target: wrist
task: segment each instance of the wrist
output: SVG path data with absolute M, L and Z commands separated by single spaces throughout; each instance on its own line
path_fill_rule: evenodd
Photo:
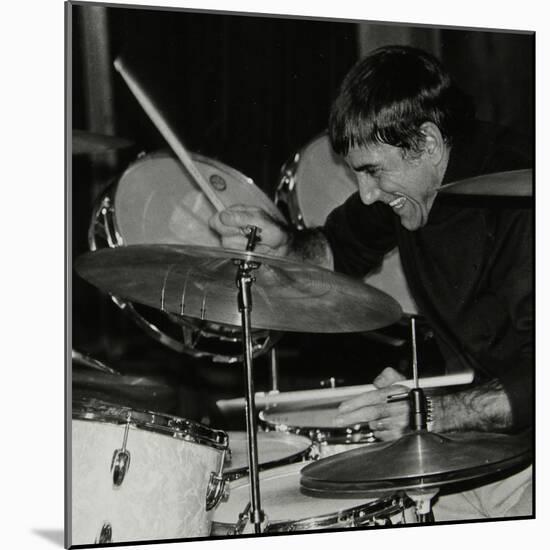
M 452 413 L 452 407 L 449 402 L 450 395 L 439 395 L 430 397 L 431 405 L 431 426 L 430 430 L 439 433 L 457 430 L 458 426 L 455 418 Z

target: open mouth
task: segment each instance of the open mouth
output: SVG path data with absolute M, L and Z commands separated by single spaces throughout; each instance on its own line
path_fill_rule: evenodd
M 393 208 L 394 210 L 398 210 L 402 208 L 406 202 L 407 201 L 406 197 L 402 196 L 401 196 L 389 202 L 389 206 Z

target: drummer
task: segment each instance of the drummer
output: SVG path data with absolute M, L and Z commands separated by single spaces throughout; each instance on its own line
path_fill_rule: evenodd
M 398 45 L 380 48 L 358 62 L 346 76 L 330 111 L 329 134 L 333 149 L 344 158 L 356 175 L 359 191 L 331 213 L 323 227 L 299 232 L 283 226 L 257 207 L 237 206 L 214 215 L 209 224 L 221 235 L 224 247 L 244 248 L 246 240 L 243 228 L 251 224 L 262 228 L 258 252 L 308 261 L 360 278 L 380 265 L 386 253 L 398 246 L 407 282 L 420 312 L 433 329 L 446 363 L 475 369 L 475 384 L 469 389 L 432 398 L 433 430 L 440 433 L 450 431 L 518 432 L 531 427 L 533 382 L 532 209 L 509 206 L 497 198 L 472 204 L 437 195 L 437 190 L 446 183 L 480 175 L 531 167 L 530 147 L 510 131 L 475 120 L 473 105 L 435 58 L 417 49 Z M 409 425 L 408 402 L 387 403 L 387 396 L 405 391 L 398 383 L 404 377 L 389 367 L 373 381 L 378 390 L 351 399 L 340 406 L 338 421 L 343 425 L 366 422 L 379 440 L 400 438 Z M 531 515 L 531 472 L 529 468 L 497 484 L 483 487 L 475 494 L 477 505 L 470 505 L 473 497 L 467 492 L 446 511 L 442 497 L 438 520 Z

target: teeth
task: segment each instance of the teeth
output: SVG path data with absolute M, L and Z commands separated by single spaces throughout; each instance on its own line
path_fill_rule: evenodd
M 401 209 L 404 205 L 406 201 L 406 197 L 398 197 L 389 203 L 389 206 L 395 209 Z

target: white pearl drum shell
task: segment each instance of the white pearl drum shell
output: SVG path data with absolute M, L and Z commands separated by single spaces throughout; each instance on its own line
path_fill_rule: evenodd
M 130 426 L 126 448 L 131 454 L 130 466 L 120 487 L 114 487 L 112 473 L 110 469 L 114 451 L 122 447 L 125 425 L 83 420 L 72 420 L 72 545 L 93 544 L 98 541 L 102 526 L 107 522 L 112 528 L 112 542 L 125 542 L 208 536 L 211 529 L 206 507 L 206 494 L 211 472 L 219 472 L 223 453 L 213 447 Z

